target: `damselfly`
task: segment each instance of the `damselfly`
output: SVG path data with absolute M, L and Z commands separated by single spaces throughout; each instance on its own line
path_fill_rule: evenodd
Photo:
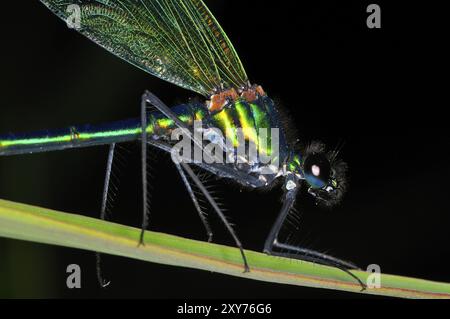
M 60 130 L 0 136 L 0 155 L 13 155 L 98 145 L 110 145 L 102 202 L 101 218 L 105 218 L 111 170 L 117 143 L 139 141 L 141 146 L 142 174 L 142 189 L 147 190 L 147 148 L 155 147 L 172 153 L 176 144 L 172 138 L 176 129 L 186 136 L 198 150 L 204 151 L 209 145 L 218 146 L 231 161 L 221 162 L 207 160 L 191 161 L 172 158 L 211 241 L 212 233 L 207 220 L 198 202 L 193 186 L 198 189 L 221 220 L 234 240 L 241 253 L 245 272 L 250 270 L 241 242 L 214 199 L 193 170 L 192 165 L 223 178 L 230 179 L 245 187 L 260 189 L 271 187 L 281 179 L 284 191 L 282 208 L 265 242 L 264 253 L 312 261 L 337 267 L 346 271 L 357 267 L 353 264 L 316 251 L 284 243 L 279 240 L 279 231 L 292 209 L 302 183 L 318 203 L 331 207 L 339 202 L 346 190 L 346 165 L 337 158 L 337 150 L 328 150 L 320 141 L 302 145 L 295 139 L 289 139 L 287 132 L 289 124 L 281 119 L 281 110 L 259 85 L 252 85 L 232 44 L 212 14 L 201 0 L 40 0 L 51 10 L 73 28 L 117 56 L 157 77 L 202 95 L 207 99 L 203 102 L 191 102 L 170 108 L 151 92 L 142 94 L 139 118 L 94 126 L 89 125 L 75 126 Z M 148 199 L 144 190 L 142 201 L 143 208 L 141 242 L 148 224 Z M 258 154 L 240 153 L 238 149 L 250 149 L 250 145 L 254 146 Z M 263 161 L 263 155 L 276 159 L 276 163 Z M 266 134 L 261 133 L 264 128 L 271 131 Z M 215 157 L 211 152 L 206 156 Z M 202 139 L 195 138 L 200 133 Z M 278 143 L 274 144 L 275 136 Z

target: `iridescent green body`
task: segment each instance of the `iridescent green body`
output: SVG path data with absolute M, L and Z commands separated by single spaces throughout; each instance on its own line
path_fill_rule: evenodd
M 190 104 L 186 106 L 178 106 L 173 109 L 179 115 L 179 119 L 189 125 L 193 125 L 193 120 L 202 121 L 204 129 L 213 128 L 219 129 L 224 138 L 231 140 L 233 148 L 239 147 L 243 142 L 248 143 L 253 143 L 256 147 L 257 151 L 270 157 L 271 154 L 271 142 L 270 129 L 279 128 L 278 116 L 272 100 L 267 97 L 262 97 L 257 100 L 249 102 L 244 99 L 239 99 L 226 105 L 222 110 L 215 112 L 210 112 L 205 108 L 203 104 Z M 153 134 L 155 138 L 163 136 L 170 136 L 171 130 L 176 128 L 175 122 L 159 114 L 153 114 L 150 119 L 150 123 L 148 133 Z M 239 137 L 238 129 L 242 130 L 243 136 L 243 140 Z M 260 134 L 262 130 L 268 130 L 267 136 Z
M 233 102 L 228 103 L 222 110 L 215 112 L 210 112 L 203 103 L 182 104 L 174 107 L 173 110 L 181 121 L 191 127 L 195 121 L 201 121 L 204 130 L 211 128 L 219 129 L 224 137 L 232 141 L 232 146 L 237 149 L 240 143 L 254 143 L 257 151 L 268 156 L 271 156 L 271 141 L 270 128 L 280 128 L 280 150 L 279 154 L 280 160 L 284 161 L 288 154 L 288 148 L 285 142 L 284 131 L 279 125 L 278 113 L 271 99 L 264 95 L 251 103 L 241 98 Z M 0 155 L 10 155 L 43 151 L 98 145 L 137 140 L 141 138 L 141 120 L 139 118 L 115 122 L 99 125 L 90 125 L 74 126 L 64 129 L 23 134 L 12 134 L 0 136 Z M 165 143 L 169 146 L 176 142 L 171 139 L 172 131 L 177 128 L 174 121 L 159 112 L 153 112 L 149 114 L 147 129 L 149 139 Z M 237 132 L 238 128 L 242 129 L 244 140 L 238 138 Z M 260 129 L 268 129 L 270 133 L 264 136 L 260 134 Z

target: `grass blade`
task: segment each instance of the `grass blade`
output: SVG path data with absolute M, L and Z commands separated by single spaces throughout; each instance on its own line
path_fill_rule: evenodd
M 145 235 L 145 246 L 138 247 L 140 229 L 91 218 L 8 201 L 0 200 L 0 236 L 16 239 L 83 249 L 158 263 L 206 270 L 255 280 L 311 287 L 323 288 L 370 294 L 410 298 L 450 298 L 450 284 L 393 275 L 381 274 L 381 288 L 368 289 L 360 292 L 361 287 L 351 276 L 338 269 L 298 260 L 269 256 L 255 251 L 245 251 L 251 269 L 250 273 L 243 273 L 242 259 L 237 248 L 197 241 L 161 233 L 147 231 Z M 351 271 L 365 283 L 368 273 L 360 271 Z

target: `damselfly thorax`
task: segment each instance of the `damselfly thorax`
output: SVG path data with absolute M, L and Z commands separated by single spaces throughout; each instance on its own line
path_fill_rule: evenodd
M 204 160 L 203 156 L 191 161 L 216 174 L 233 179 L 243 185 L 256 188 L 268 186 L 278 177 L 285 173 L 285 167 L 289 152 L 289 148 L 286 142 L 284 130 L 280 125 L 279 115 L 274 103 L 264 92 L 260 86 L 254 86 L 240 91 L 239 96 L 237 91 L 232 89 L 215 94 L 204 104 L 189 104 L 175 107 L 174 111 L 177 115 L 194 133 L 194 137 L 200 131 L 203 140 L 216 144 L 218 150 L 225 153 L 216 154 L 217 161 L 212 163 Z M 177 125 L 162 114 L 152 114 L 150 121 L 152 129 L 152 137 L 156 140 L 164 139 L 168 143 L 174 143 L 173 130 L 177 130 Z M 229 176 L 224 171 L 237 173 Z M 236 175 L 247 176 L 247 178 L 237 178 Z

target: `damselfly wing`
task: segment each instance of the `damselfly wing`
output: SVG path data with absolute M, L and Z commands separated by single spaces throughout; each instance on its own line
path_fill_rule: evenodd
M 246 87 L 248 80 L 245 71 L 233 46 L 214 17 L 202 1 L 194 0 L 104 0 L 90 1 L 42 0 L 43 3 L 65 21 L 73 24 L 78 31 L 117 56 L 157 77 L 208 97 L 216 92 L 229 88 L 237 88 Z

